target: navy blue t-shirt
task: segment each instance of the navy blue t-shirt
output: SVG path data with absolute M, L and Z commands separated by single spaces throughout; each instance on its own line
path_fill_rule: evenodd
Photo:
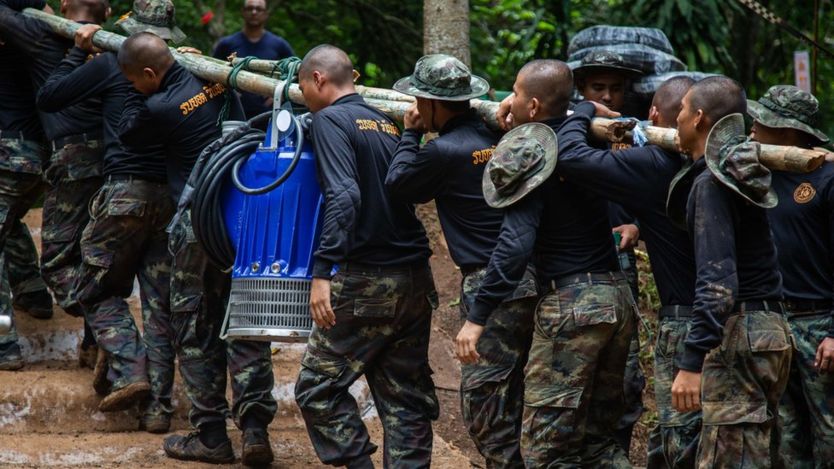
M 278 60 L 293 56 L 294 52 L 291 46 L 285 39 L 266 30 L 264 34 L 257 42 L 252 42 L 241 32 L 221 38 L 216 45 L 212 55 L 216 58 L 226 60 L 229 55 L 236 52 L 239 58 L 251 56 L 266 60 Z M 257 115 L 272 109 L 267 103 L 268 98 L 253 93 L 241 92 L 241 103 L 247 118 L 251 118 Z

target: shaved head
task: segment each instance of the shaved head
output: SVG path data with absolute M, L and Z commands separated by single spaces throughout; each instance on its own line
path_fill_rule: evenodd
M 118 62 L 120 67 L 127 73 L 140 73 L 143 69 L 148 68 L 153 70 L 158 73 L 163 73 L 167 71 L 174 62 L 174 58 L 164 40 L 154 34 L 146 32 L 140 32 L 132 35 L 124 41 L 118 53 Z
M 663 126 L 674 127 L 679 111 L 680 113 L 682 99 L 695 82 L 692 78 L 684 76 L 678 76 L 665 81 L 657 90 L 652 101 L 652 107 L 656 110 L 659 115 L 659 119 Z
M 747 114 L 747 101 L 745 91 L 737 81 L 725 76 L 716 76 L 703 79 L 692 85 L 688 92 L 691 99 L 691 105 L 694 110 L 702 110 L 710 125 L 713 125 L 725 116 L 735 113 Z
M 524 65 L 518 73 L 517 82 L 518 86 L 523 89 L 528 98 L 537 98 L 541 104 L 542 112 L 552 117 L 562 116 L 567 112 L 573 88 L 573 76 L 571 70 L 564 62 L 557 60 L 534 60 Z
M 347 54 L 342 50 L 337 47 L 327 44 L 322 44 L 311 49 L 305 56 L 299 69 L 298 75 L 300 79 L 311 79 L 313 72 L 318 72 L 329 81 L 335 85 L 342 86 L 353 83 L 353 65 Z
M 104 23 L 108 18 L 110 11 L 110 4 L 108 0 L 64 0 L 62 4 L 65 15 L 68 19 L 79 20 L 91 20 L 98 24 Z

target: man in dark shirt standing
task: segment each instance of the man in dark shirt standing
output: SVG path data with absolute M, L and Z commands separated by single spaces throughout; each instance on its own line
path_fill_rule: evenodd
M 0 314 L 13 317 L 12 295 L 13 289 L 15 308 L 22 304 L 34 317 L 46 319 L 52 316 L 52 300 L 40 276 L 35 248 L 27 229 L 20 220 L 41 193 L 42 163 L 47 156 L 43 133 L 34 104 L 34 95 L 28 74 L 18 72 L 10 64 L 21 63 L 24 59 L 21 53 L 12 47 L 0 45 L 0 62 L 7 64 L 0 69 L 0 101 L 3 105 L 0 109 L 0 241 L 3 253 L 2 274 L 5 278 L 0 286 Z M 22 368 L 24 364 L 14 327 L 8 333 L 0 336 L 0 370 L 14 370 Z M 28 258 L 29 262 L 17 267 L 19 257 Z M 24 281 L 32 285 L 27 288 L 13 288 Z M 26 297 L 37 299 L 32 304 L 26 304 Z M 9 288 L 9 281 L 14 285 Z
M 560 131 L 564 151 L 559 154 L 558 172 L 571 182 L 620 205 L 641 220 L 643 237 L 649 254 L 662 307 L 658 312 L 659 323 L 654 360 L 655 393 L 658 411 L 658 424 L 650 434 L 648 467 L 693 468 L 701 424 L 700 412 L 677 412 L 672 406 L 671 386 L 675 376 L 674 356 L 682 352 L 694 296 L 695 282 L 695 266 L 692 245 L 686 230 L 675 225 L 666 214 L 667 193 L 671 183 L 685 164 L 686 158 L 679 154 L 666 151 L 657 146 L 631 147 L 615 151 L 594 148 L 588 143 L 589 130 L 594 114 L 611 118 L 608 108 L 586 102 L 578 104 Z M 685 76 L 667 80 L 656 92 L 649 113 L 650 118 L 655 126 L 674 129 L 682 98 L 695 81 Z
M 417 101 L 404 116 L 405 129 L 386 177 L 387 190 L 395 199 L 413 203 L 425 203 L 435 199 L 440 222 L 453 260 L 460 268 L 462 274 L 460 310 L 464 319 L 484 276 L 490 255 L 496 244 L 503 213 L 487 205 L 483 197 L 482 184 L 483 170 L 497 142 L 497 137 L 470 108 L 470 99 L 482 95 L 488 88 L 487 81 L 472 75 L 467 66 L 452 56 L 437 54 L 423 57 L 416 64 L 414 74 L 397 82 L 393 89 L 416 97 Z M 478 345 L 481 361 L 463 365 L 461 383 L 462 412 L 471 437 L 490 467 L 523 467 L 519 444 L 521 425 L 523 385 L 523 371 L 532 338 L 532 317 L 537 297 L 535 278 L 531 271 L 509 299 L 500 305 L 485 326 L 485 332 Z M 420 148 L 420 140 L 425 132 L 439 132 L 439 136 Z M 491 413 L 485 409 L 503 409 Z
M 170 263 L 165 230 L 174 210 L 173 202 L 167 192 L 165 160 L 162 146 L 131 147 L 122 144 L 118 137 L 119 123 L 131 85 L 120 71 L 115 52 L 104 52 L 88 61 L 88 54 L 93 51 L 91 40 L 100 25 L 84 25 L 76 32 L 76 46 L 59 65 L 38 93 L 38 104 L 43 110 L 56 111 L 94 96 L 102 98 L 105 152 L 103 164 L 104 183 L 91 206 L 91 219 L 81 237 L 82 263 L 74 288 L 78 302 L 84 306 L 85 316 L 97 337 L 98 346 L 107 353 L 113 390 L 99 405 L 101 411 L 114 411 L 135 405 L 140 394 L 150 394 L 151 398 L 143 412 L 141 427 L 153 433 L 167 433 L 173 408 L 171 402 L 174 373 L 173 335 L 169 307 Z M 144 333 L 141 337 L 125 300 L 132 293 L 134 278 L 138 279 L 142 301 Z
M 245 0 L 242 10 L 242 14 L 244 21 L 243 30 L 220 39 L 216 45 L 212 55 L 216 58 L 225 60 L 234 53 L 241 58 L 252 56 L 260 59 L 271 60 L 278 60 L 294 56 L 293 49 L 285 39 L 265 29 L 269 14 L 266 0 Z M 250 92 L 240 92 L 241 100 L 246 117 L 251 118 L 257 115 L 270 110 L 272 104 L 271 99 Z
M 43 278 L 52 291 L 59 305 L 72 316 L 83 316 L 83 309 L 74 298 L 72 287 L 82 261 L 79 242 L 83 228 L 89 220 L 88 208 L 90 200 L 102 184 L 101 169 L 104 146 L 102 140 L 102 112 L 100 99 L 92 98 L 68 107 L 59 112 L 40 112 L 41 121 L 51 150 L 50 164 L 43 177 L 49 185 L 44 199 L 43 212 L 41 267 Z M 40 89 L 73 45 L 73 41 L 59 36 L 44 22 L 24 15 L 18 11 L 28 7 L 43 7 L 43 0 L 0 0 L 0 29 L 7 46 L 15 48 L 25 57 L 24 63 L 31 77 L 34 89 Z M 87 23 L 102 23 L 110 13 L 106 0 L 68 0 L 61 3 L 62 12 L 67 19 Z M 84 345 L 93 343 L 92 337 L 86 337 L 86 327 Z
M 814 172 L 803 174 L 773 171 L 772 184 L 780 203 L 768 212 L 777 250 L 784 288 L 788 320 L 796 345 L 788 386 L 779 409 L 783 427 L 781 451 L 788 467 L 824 467 L 834 461 L 834 347 L 834 316 L 832 306 L 834 295 L 834 164 L 827 162 Z M 751 138 L 763 144 L 777 144 L 809 148 L 828 143 L 828 137 L 816 127 L 819 114 L 819 103 L 813 95 L 791 85 L 779 85 L 770 88 L 759 101 L 748 101 L 748 112 L 754 120 Z
M 185 436 L 174 435 L 166 438 L 163 448 L 171 458 L 228 464 L 234 460 L 234 453 L 226 431 L 227 402 L 225 398 L 227 369 L 232 378 L 233 414 L 235 422 L 243 431 L 243 463 L 247 465 L 269 464 L 273 459 L 266 429 L 278 408 L 271 394 L 274 383 L 269 343 L 240 340 L 225 341 L 219 338 L 231 277 L 211 265 L 192 232 L 190 212 L 186 211 L 170 233 L 169 248 L 174 257 L 171 269 L 171 315 L 180 369 L 192 407 L 188 418 L 197 431 Z M 135 88 L 128 96 L 119 126 L 119 138 L 125 146 L 159 145 L 163 147 L 167 165 L 169 191 L 174 201 L 178 199 L 201 151 L 221 134 L 217 118 L 229 92 L 223 85 L 204 82 L 176 63 L 165 42 L 151 33 L 136 33 L 124 42 L 118 54 L 118 62 L 122 72 Z M 236 96 L 229 102 L 231 119 L 242 119 L 242 111 Z
M 438 403 L 427 358 L 432 310 L 437 306 L 437 297 L 428 260 L 431 253 L 425 231 L 416 216 L 413 205 L 388 197 L 384 183 L 400 134 L 399 129 L 385 114 L 370 106 L 354 91 L 352 62 L 342 50 L 330 45 L 319 45 L 306 55 L 299 71 L 299 83 L 307 105 L 314 115 L 311 131 L 319 182 L 324 196 L 323 225 L 318 248 L 314 254 L 311 312 L 315 324 L 296 384 L 295 394 L 315 450 L 324 464 L 354 468 L 374 467 L 369 456 L 378 448 L 371 442 L 354 400 L 347 388 L 361 376 L 366 375 L 385 432 L 384 461 L 386 467 L 430 467 L 432 448 L 432 421 L 438 417 Z
M 487 272 L 465 323 L 456 339 L 457 356 L 466 364 L 478 360 L 477 343 L 491 314 L 516 288 L 531 259 L 536 268 L 539 281 L 547 290 L 536 309 L 534 334 L 526 370 L 521 450 L 526 467 L 546 467 L 569 465 L 629 464 L 625 452 L 615 440 L 614 429 L 623 412 L 623 376 L 630 342 L 636 326 L 635 305 L 628 285 L 618 266 L 607 217 L 608 202 L 568 182 L 557 173 L 548 176 L 541 173 L 548 159 L 536 155 L 538 145 L 499 158 L 497 150 L 487 168 L 489 179 L 484 191 L 487 203 L 507 205 L 497 246 L 492 254 Z M 573 85 L 571 70 L 558 60 L 543 80 L 526 80 L 523 74 L 516 78 L 511 104 L 512 122 L 517 125 L 531 121 L 543 123 L 555 130 L 560 129 L 565 120 Z M 541 185 L 523 184 L 536 177 Z
M 641 71 L 628 65 L 620 54 L 603 50 L 589 53 L 574 70 L 576 90 L 586 100 L 599 103 L 615 112 L 624 113 L 628 104 L 634 110 L 633 102 L 627 102 L 626 93 L 633 80 L 641 75 Z M 639 300 L 639 279 L 635 249 L 640 238 L 640 231 L 638 221 L 633 212 L 626 209 L 621 203 L 611 201 L 609 205 L 609 218 L 617 247 L 617 252 L 621 268 L 629 283 L 635 301 Z M 628 357 L 625 379 L 625 395 L 626 403 L 625 412 L 617 427 L 617 439 L 628 453 L 634 426 L 644 411 L 642 396 L 646 381 L 640 365 L 639 355 L 640 349 L 639 332 L 635 331 Z M 611 150 L 620 151 L 632 147 L 627 143 L 615 143 L 610 145 Z
M 678 120 L 678 132 L 681 150 L 693 157 L 696 175 L 690 191 L 686 209 L 687 227 L 694 244 L 696 271 L 696 285 L 693 313 L 683 353 L 675 358 L 679 371 L 672 386 L 673 406 L 680 411 L 703 409 L 703 425 L 698 454 L 698 467 L 735 467 L 749 463 L 766 467 L 780 467 L 778 405 L 786 386 L 791 358 L 791 338 L 781 302 L 782 284 L 766 209 L 776 205 L 777 199 L 770 186 L 770 172 L 758 161 L 759 143 L 745 141 L 743 115 L 747 108 L 744 91 L 738 83 L 726 77 L 709 77 L 694 84 L 684 98 Z

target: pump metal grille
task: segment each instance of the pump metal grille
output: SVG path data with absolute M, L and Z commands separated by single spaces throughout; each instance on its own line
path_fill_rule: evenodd
M 231 338 L 267 341 L 290 342 L 304 342 L 310 334 L 313 324 L 309 309 L 311 280 L 301 279 L 271 278 L 238 278 L 232 280 L 230 299 L 227 314 L 227 326 L 223 334 Z

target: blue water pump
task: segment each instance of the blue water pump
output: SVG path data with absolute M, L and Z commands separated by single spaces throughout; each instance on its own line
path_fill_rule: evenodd
M 230 297 L 222 334 L 227 337 L 289 342 L 306 340 L 312 328 L 309 303 L 313 256 L 320 234 L 323 199 L 316 177 L 314 157 L 310 143 L 304 140 L 306 119 L 293 116 L 289 111 L 283 110 L 274 114 L 263 140 L 251 156 L 238 158 L 220 190 L 223 224 L 235 253 Z

